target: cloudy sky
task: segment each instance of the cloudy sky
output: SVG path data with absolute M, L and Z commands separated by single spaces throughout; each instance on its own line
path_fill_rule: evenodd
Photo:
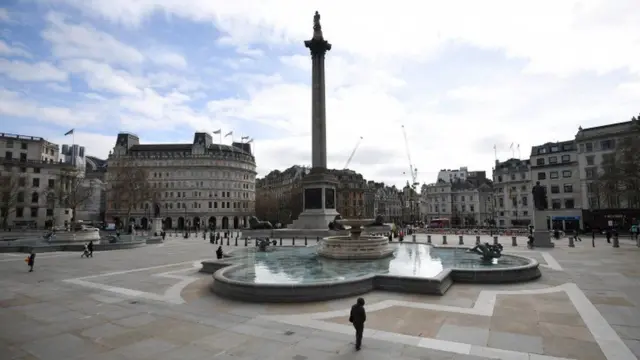
M 57 143 L 72 142 L 62 134 L 75 127 L 75 142 L 87 147 L 89 154 L 104 158 L 113 146 L 118 131 L 136 132 L 143 142 L 191 142 L 194 131 L 233 130 L 236 139 L 247 135 L 255 139 L 255 151 L 260 175 L 295 164 L 310 164 L 310 57 L 302 42 L 312 36 L 313 11 L 320 10 L 324 35 L 334 45 L 326 60 L 329 167 L 343 168 L 360 135 L 364 138 L 349 167 L 371 179 L 399 185 L 406 183 L 409 166 L 401 125 L 406 127 L 409 151 L 420 182 L 433 182 L 439 169 L 467 166 L 472 170 L 492 170 L 495 143 L 500 161 L 513 156 L 509 146 L 514 142 L 514 156 L 528 157 L 532 145 L 573 138 L 579 126 L 586 127 L 627 120 L 640 112 L 640 3 L 636 0 L 466 0 L 432 1 L 422 0 L 372 1 L 234 0 L 3 0 L 0 11 L 0 131 L 45 137 Z

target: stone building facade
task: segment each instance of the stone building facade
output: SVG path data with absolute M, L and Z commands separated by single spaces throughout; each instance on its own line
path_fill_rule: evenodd
M 579 200 L 583 208 L 583 222 L 586 230 L 591 228 L 602 229 L 609 227 L 615 227 L 622 231 L 628 231 L 631 223 L 640 221 L 640 199 L 637 194 L 639 190 L 623 193 L 622 187 L 616 191 L 606 191 L 597 179 L 604 173 L 604 164 L 617 154 L 623 145 L 623 139 L 634 140 L 634 153 L 638 153 L 640 134 L 640 119 L 635 117 L 629 121 L 588 128 L 580 128 L 575 137 L 575 141 L 577 149 L 577 170 L 579 178 L 580 188 Z
M 28 228 L 48 228 L 53 225 L 60 226 L 71 221 L 72 215 L 70 209 L 64 207 L 52 196 L 56 188 L 66 182 L 65 174 L 72 174 L 74 169 L 73 165 L 60 160 L 60 150 L 59 145 L 51 143 L 40 137 L 0 133 L 0 176 L 2 180 L 0 187 L 0 209 L 2 213 L 0 217 L 9 227 Z
M 440 180 L 436 183 L 422 186 L 421 191 L 421 204 L 423 220 L 427 223 L 437 220 L 443 221 L 448 224 L 455 227 L 488 226 L 492 224 L 494 219 L 493 202 L 493 190 L 491 182 L 484 175 L 482 171 L 482 177 L 467 176 L 465 180 L 459 179 L 450 182 Z
M 496 161 L 493 171 L 493 187 L 495 200 L 496 224 L 499 227 L 524 227 L 532 224 L 533 214 L 531 171 L 531 164 L 529 159 L 523 160 L 513 158 L 502 162 Z
M 140 144 L 137 135 L 119 132 L 115 146 L 107 161 L 106 185 L 114 178 L 111 169 L 125 164 L 147 169 L 149 177 L 149 185 L 155 190 L 163 224 L 166 229 L 238 229 L 248 225 L 248 218 L 255 214 L 255 190 L 256 168 L 255 158 L 251 152 L 251 145 L 246 143 L 235 143 L 231 145 L 213 144 L 211 134 L 196 132 L 192 143 L 180 144 Z M 128 222 L 146 229 L 154 215 L 153 204 L 149 201 L 142 204 L 136 204 Z M 107 222 L 123 225 L 127 211 L 114 201 L 110 192 L 107 192 L 106 209 Z
M 267 220 L 273 223 L 279 223 L 284 225 L 291 224 L 298 216 L 302 211 L 302 193 L 301 180 L 309 173 L 310 168 L 301 166 L 295 165 L 283 171 L 273 170 L 263 178 L 256 179 L 256 215 L 262 220 Z
M 580 180 L 578 164 L 578 155 L 576 145 L 573 140 L 550 143 L 532 147 L 530 159 L 531 178 L 530 189 L 539 181 L 546 190 L 548 202 L 547 217 L 548 229 L 572 230 L 582 228 L 582 203 L 580 195 Z M 532 196 L 527 195 L 530 201 L 534 201 Z
M 365 215 L 365 191 L 367 186 L 367 182 L 362 175 L 352 170 L 345 169 L 343 170 L 329 170 L 329 173 L 333 174 L 338 180 L 339 184 L 336 188 L 336 209 L 343 218 L 363 218 Z
M 374 203 L 376 216 L 381 215 L 386 223 L 399 222 L 402 220 L 403 210 L 401 197 L 402 193 L 399 189 L 394 186 L 383 186 L 378 189 L 375 194 L 375 201 Z

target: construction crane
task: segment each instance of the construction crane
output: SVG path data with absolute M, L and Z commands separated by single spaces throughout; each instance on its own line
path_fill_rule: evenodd
M 416 189 L 419 184 L 417 181 L 417 169 L 414 169 L 411 159 L 409 147 L 408 140 L 404 124 L 402 128 L 404 138 L 405 146 L 410 169 L 410 177 L 411 181 L 410 188 L 410 210 L 409 214 L 411 221 L 415 221 L 414 214 L 414 208 L 416 207 L 415 202 L 415 195 Z
M 355 154 L 363 138 L 361 135 L 357 142 L 345 165 L 343 169 L 347 169 Z
M 408 158 L 410 169 L 411 187 L 415 189 L 415 187 L 420 184 L 417 181 L 417 169 L 414 169 L 411 159 L 407 136 L 406 132 L 405 127 L 406 126 L 402 125 L 402 128 L 404 139 L 405 144 L 406 152 Z

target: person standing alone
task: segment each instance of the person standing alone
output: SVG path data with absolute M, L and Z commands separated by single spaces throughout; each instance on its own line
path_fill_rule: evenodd
M 366 312 L 364 308 L 365 302 L 363 298 L 358 298 L 356 304 L 353 305 L 351 309 L 349 320 L 353 325 L 355 329 L 356 335 L 356 341 L 355 346 L 356 350 L 360 350 L 361 346 L 364 327 L 364 324 L 366 320 Z
M 36 255 L 34 251 L 32 250 L 30 254 L 27 258 L 27 264 L 29 267 L 29 272 L 33 272 L 33 268 L 35 263 L 35 259 Z

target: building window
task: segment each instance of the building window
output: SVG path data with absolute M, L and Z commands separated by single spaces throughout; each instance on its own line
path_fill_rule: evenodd
M 528 196 L 522 196 L 521 201 L 523 206 L 528 206 Z
M 614 149 L 615 145 L 615 141 L 612 139 L 608 139 L 610 140 L 603 140 L 600 142 L 601 150 L 610 150 Z
M 21 187 L 25 187 L 26 185 L 26 178 L 24 177 L 20 177 L 18 180 L 18 185 Z
M 556 171 L 551 171 L 550 174 L 550 179 L 558 179 L 559 177 L 559 173 Z
M 553 156 L 549 157 L 549 164 L 556 164 L 558 161 L 557 156 Z
M 573 192 L 573 188 L 572 184 L 564 184 L 564 192 L 567 193 L 571 193 Z
M 212 206 L 212 202 L 210 200 L 208 203 L 208 206 L 211 210 Z
M 502 177 L 500 174 L 498 177 L 498 182 L 502 182 Z M 441 190 L 444 191 L 444 189 Z
M 524 180 L 526 179 L 526 173 L 521 173 L 520 176 L 521 174 L 521 179 Z
M 587 179 L 593 179 L 595 178 L 597 173 L 595 168 L 586 168 L 585 171 L 585 175 Z
M 565 208 L 569 209 L 573 209 L 575 205 L 574 203 L 574 199 L 565 199 L 564 202 Z
M 32 195 L 31 202 L 34 203 L 38 203 L 39 199 L 39 194 L 37 192 L 33 192 Z
M 587 165 L 593 166 L 595 162 L 595 160 L 594 162 L 595 156 L 593 155 L 589 155 L 591 156 L 586 156 L 586 161 Z
M 16 207 L 15 213 L 17 218 L 22 218 L 24 214 L 24 209 L 21 207 Z
M 50 217 L 53 216 L 54 211 L 52 211 L 54 210 L 49 208 L 47 209 L 46 210 L 46 216 Z
M 546 178 L 546 173 L 544 172 L 539 172 L 537 175 L 537 179 L 540 180 L 545 180 Z
M 569 178 L 573 175 L 572 174 L 571 170 L 564 170 L 562 173 L 563 178 Z
M 474 205 L 470 205 L 470 212 L 475 212 L 475 208 Z
M 19 203 L 23 203 L 24 201 L 24 192 L 20 191 L 22 192 L 18 192 L 16 200 Z
M 561 209 L 561 200 L 559 199 L 552 199 L 552 209 Z
M 33 172 L 35 173 L 39 173 L 41 172 L 40 168 L 36 167 L 34 169 L 33 167 Z
M 516 175 L 515 174 L 511 174 L 510 178 L 511 176 L 511 180 L 516 180 Z
M 591 182 L 589 183 L 587 183 L 587 192 L 589 193 L 593 193 L 595 189 L 595 184 Z
M 32 181 L 32 187 L 35 187 L 36 188 L 40 186 L 40 179 L 38 178 L 33 178 Z
M 560 193 L 560 190 L 558 185 L 551 185 L 551 192 L 552 194 L 556 194 Z
M 11 151 L 6 151 L 5 154 L 5 160 L 11 160 L 13 159 L 13 155 Z
M 538 154 L 543 154 L 547 153 L 547 149 L 543 147 L 544 148 L 539 148 L 538 150 Z
M 582 153 L 584 152 L 584 144 L 579 144 L 579 152 Z
M 27 154 L 23 153 L 21 153 L 20 156 L 20 162 L 26 162 L 27 160 Z
M 28 144 L 26 143 L 21 143 L 21 149 L 23 150 L 27 150 L 28 148 Z
M 570 162 L 570 155 L 566 154 L 568 155 L 562 155 L 561 159 L 562 163 L 565 163 Z
M 545 165 L 545 159 L 543 158 L 538 158 L 536 161 L 536 165 L 540 166 Z
M 590 142 L 585 144 L 586 148 L 586 152 L 592 152 L 593 150 L 593 143 Z
M 30 208 L 30 217 L 33 218 L 37 218 L 38 216 L 38 209 L 37 207 L 34 207 Z

